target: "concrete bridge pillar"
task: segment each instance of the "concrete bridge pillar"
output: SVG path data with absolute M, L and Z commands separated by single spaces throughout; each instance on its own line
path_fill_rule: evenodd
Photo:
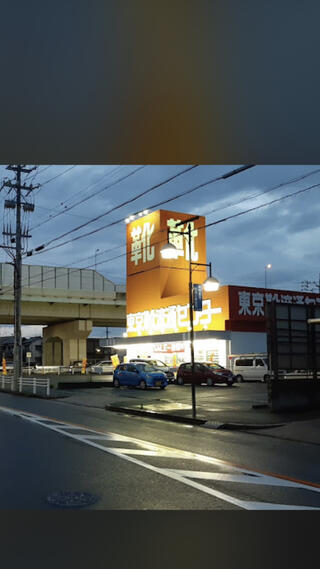
M 43 365 L 63 365 L 68 366 L 71 362 L 84 359 L 87 355 L 86 342 L 87 338 L 92 330 L 92 321 L 83 319 L 49 325 L 43 329 Z

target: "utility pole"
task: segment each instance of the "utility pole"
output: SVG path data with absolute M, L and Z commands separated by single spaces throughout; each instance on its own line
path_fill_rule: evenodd
M 22 238 L 27 239 L 31 237 L 28 232 L 27 226 L 22 229 L 21 218 L 21 206 L 24 212 L 30 212 L 34 211 L 34 204 L 26 202 L 22 193 L 23 191 L 27 192 L 27 196 L 40 185 L 33 186 L 31 183 L 29 186 L 21 183 L 21 173 L 31 173 L 36 167 L 27 168 L 23 165 L 8 165 L 7 170 L 13 171 L 16 175 L 15 181 L 4 181 L 1 188 L 9 187 L 8 198 L 11 191 L 15 189 L 16 195 L 15 200 L 10 199 L 6 199 L 4 205 L 5 209 L 16 209 L 15 231 L 12 231 L 11 224 L 4 225 L 3 231 L 4 239 L 7 243 L 4 242 L 4 247 L 13 259 L 14 273 L 14 352 L 13 356 L 14 364 L 13 389 L 16 390 L 18 386 L 18 381 L 22 374 L 22 349 L 21 326 L 21 315 L 22 251 Z M 10 244 L 15 244 L 14 248 Z

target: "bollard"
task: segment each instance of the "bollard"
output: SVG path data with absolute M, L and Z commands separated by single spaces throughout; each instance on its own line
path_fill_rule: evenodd
M 36 378 L 33 378 L 33 394 L 36 394 Z

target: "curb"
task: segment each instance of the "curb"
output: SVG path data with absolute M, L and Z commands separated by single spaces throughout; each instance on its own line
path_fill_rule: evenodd
M 160 420 L 165 420 L 174 422 L 185 423 L 195 425 L 202 425 L 206 423 L 206 419 L 195 419 L 165 414 L 157 413 L 153 411 L 146 411 L 142 410 L 123 407 L 119 407 L 112 405 L 106 405 L 105 408 L 108 411 L 117 412 L 147 417 Z
M 214 429 L 235 430 L 258 429 L 262 429 L 282 426 L 286 424 L 284 423 L 250 424 L 246 423 L 221 422 L 209 421 L 205 419 L 195 419 L 184 417 L 159 413 L 152 411 L 148 411 L 124 407 L 120 407 L 112 405 L 106 405 L 105 409 L 112 412 L 119 412 L 121 413 L 142 416 L 155 419 L 201 426 L 205 428 Z
M 212 421 L 207 421 L 202 427 L 214 429 L 235 430 L 243 430 L 256 429 L 254 430 L 260 429 L 273 428 L 283 426 L 286 424 L 284 423 L 274 423 L 258 424 L 236 423 L 229 422 L 225 423 L 221 423 Z

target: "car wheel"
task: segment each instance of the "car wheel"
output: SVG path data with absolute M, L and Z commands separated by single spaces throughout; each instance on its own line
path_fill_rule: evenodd
M 231 379 L 227 380 L 227 385 L 228 387 L 232 387 L 233 383 L 233 381 L 234 380 Z
M 164 390 L 166 386 L 160 386 L 160 389 L 163 390 Z
M 179 385 L 183 385 L 184 383 L 183 379 L 180 375 L 177 379 L 177 384 Z
M 213 386 L 214 384 L 212 378 L 207 378 L 206 384 L 208 385 L 206 386 Z
M 239 383 L 244 381 L 242 376 L 241 375 L 237 375 L 236 378 L 237 382 Z
M 266 374 L 266 376 L 265 374 L 262 381 L 265 383 L 270 379 L 270 375 Z
M 145 390 L 147 389 L 147 385 L 145 380 L 141 380 L 139 384 L 140 389 Z
M 113 384 L 115 388 L 119 388 L 120 387 L 120 383 L 118 378 L 115 378 L 113 382 Z

